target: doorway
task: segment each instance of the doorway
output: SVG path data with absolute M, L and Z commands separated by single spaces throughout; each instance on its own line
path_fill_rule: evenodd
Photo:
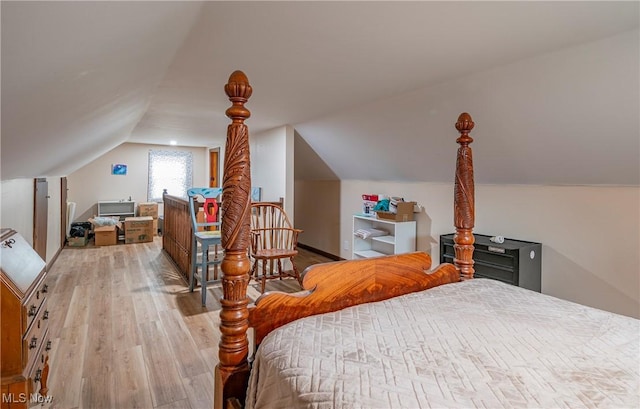
M 219 160 L 220 148 L 214 148 L 209 150 L 209 187 L 220 187 L 219 172 Z
M 61 199 L 60 203 L 61 209 L 60 234 L 61 232 L 60 238 L 61 242 L 59 243 L 61 248 L 65 246 L 68 232 L 67 226 L 69 221 L 67 219 L 67 201 L 68 195 L 67 178 L 62 176 L 61 181 L 61 188 L 60 193 Z
M 33 249 L 39 254 L 42 259 L 46 261 L 47 237 L 48 207 L 48 182 L 46 178 L 36 178 L 34 181 L 34 200 L 33 231 Z

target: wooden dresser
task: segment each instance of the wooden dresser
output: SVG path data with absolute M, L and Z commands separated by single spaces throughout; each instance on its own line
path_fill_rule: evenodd
M 47 393 L 47 379 L 49 370 L 48 352 L 52 345 L 48 339 L 49 315 L 47 302 L 48 290 L 46 271 L 46 264 L 23 237 L 12 229 L 0 229 L 1 309 L 1 409 L 26 408 L 35 403 L 42 402 Z

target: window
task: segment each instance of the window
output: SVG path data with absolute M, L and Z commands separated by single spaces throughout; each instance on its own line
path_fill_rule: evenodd
M 191 152 L 173 151 L 149 150 L 149 162 L 148 201 L 162 202 L 162 198 L 163 190 L 166 189 L 169 195 L 187 198 L 187 191 L 192 185 L 192 164 L 193 160 Z

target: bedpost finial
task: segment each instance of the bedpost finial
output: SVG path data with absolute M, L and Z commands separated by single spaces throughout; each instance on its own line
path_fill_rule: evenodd
M 475 125 L 469 113 L 463 112 L 459 116 L 457 121 L 455 125 L 456 129 L 461 133 L 460 137 L 458 137 L 457 142 L 461 144 L 465 144 L 467 145 L 474 140 L 469 136 L 469 132 L 473 129 Z
M 474 127 L 475 123 L 474 123 L 470 114 L 464 112 L 459 115 L 459 116 L 457 121 L 455 125 L 456 129 L 461 133 L 469 133 Z
M 233 105 L 226 110 L 226 115 L 234 121 L 241 122 L 250 117 L 250 112 L 244 105 L 252 94 L 252 88 L 246 75 L 241 70 L 235 70 L 230 76 L 228 82 L 225 86 L 225 92 L 229 98 Z

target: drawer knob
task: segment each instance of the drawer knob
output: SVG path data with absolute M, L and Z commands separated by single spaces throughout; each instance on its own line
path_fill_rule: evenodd
M 37 307 L 34 305 L 33 305 L 29 308 L 28 317 L 35 316 L 37 311 Z
M 38 369 L 36 372 L 34 379 L 34 382 L 40 382 L 41 380 L 42 374 L 42 370 Z
M 30 341 L 29 345 L 29 349 L 32 349 L 37 347 L 37 337 L 33 337 Z
M 49 317 L 49 311 L 47 310 L 45 310 L 43 314 L 43 320 L 47 320 Z
M 48 284 L 44 284 L 41 291 L 43 293 L 48 293 Z
M 45 349 L 47 351 L 51 350 L 52 346 L 52 341 L 48 340 Z

